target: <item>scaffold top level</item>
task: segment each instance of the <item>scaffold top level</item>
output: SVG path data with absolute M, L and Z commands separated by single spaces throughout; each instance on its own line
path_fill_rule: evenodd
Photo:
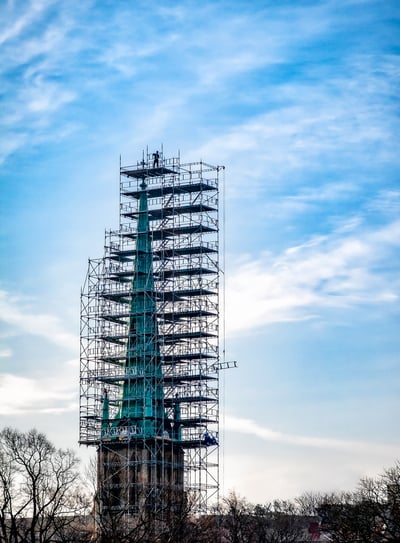
M 134 178 L 140 179 L 144 179 L 150 177 L 156 177 L 170 174 L 174 174 L 178 173 L 174 170 L 162 166 L 160 167 L 156 167 L 150 168 L 144 167 L 140 168 L 132 169 L 132 167 L 125 168 L 121 168 L 121 175 Z
M 180 158 L 166 158 L 162 155 L 158 155 L 158 159 L 151 159 L 151 155 L 147 155 L 147 161 L 144 156 L 142 161 L 132 165 L 120 166 L 120 174 L 126 177 L 140 179 L 160 177 L 167 175 L 202 174 L 208 172 L 217 172 L 224 168 L 224 166 L 215 166 L 202 161 L 187 163 L 180 163 Z

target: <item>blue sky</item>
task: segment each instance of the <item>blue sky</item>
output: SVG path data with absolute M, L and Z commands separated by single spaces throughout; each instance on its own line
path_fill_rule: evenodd
M 399 334 L 400 154 L 399 144 L 400 6 L 396 0 L 355 0 L 171 2 L 9 0 L 0 5 L 1 112 L 0 117 L 1 232 L 0 305 L 0 426 L 11 425 L 24 429 L 34 426 L 46 432 L 57 445 L 77 447 L 78 425 L 79 296 L 89 257 L 102 256 L 104 230 L 118 226 L 118 167 L 140 159 L 142 148 L 157 149 L 163 143 L 165 156 L 176 156 L 179 149 L 183 160 L 225 165 L 226 237 L 226 359 L 238 359 L 239 367 L 223 374 L 223 491 L 232 489 L 254 501 L 294 496 L 308 490 L 351 489 L 360 476 L 376 474 L 400 457 L 400 438 L 395 430 L 400 412 Z

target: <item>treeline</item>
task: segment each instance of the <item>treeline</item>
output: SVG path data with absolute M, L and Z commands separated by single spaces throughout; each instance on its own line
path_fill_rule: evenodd
M 82 479 L 79 469 L 79 461 L 74 452 L 55 448 L 43 434 L 33 430 L 25 433 L 9 428 L 0 431 L 0 543 L 212 543 L 294 543 L 310 541 L 330 541 L 338 543 L 400 543 L 400 463 L 386 470 L 378 478 L 363 478 L 353 492 L 323 494 L 308 493 L 290 501 L 278 500 L 263 504 L 253 504 L 233 493 L 224 498 L 210 515 L 198 516 L 193 514 L 194 508 L 188 495 L 178 506 L 128 518 L 122 514 L 100 515 L 94 486 L 90 491 L 92 481 Z
M 291 501 L 276 501 L 262 505 L 254 505 L 233 494 L 224 500 L 220 512 L 222 525 L 228 534 L 225 541 L 239 543 L 289 543 L 312 541 L 343 543 L 400 543 L 400 462 L 393 467 L 386 470 L 378 478 L 365 478 L 360 480 L 356 489 L 352 492 L 328 493 L 306 493 Z

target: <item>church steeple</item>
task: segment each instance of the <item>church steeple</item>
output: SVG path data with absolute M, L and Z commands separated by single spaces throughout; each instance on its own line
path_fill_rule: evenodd
M 162 150 L 151 154 L 146 149 L 140 161 L 120 169 L 119 229 L 106 231 L 104 258 L 89 260 L 88 273 L 82 293 L 81 336 L 80 443 L 98 447 L 98 479 L 99 513 L 104 518 L 113 518 L 126 536 L 133 525 L 128 515 L 152 515 L 163 519 L 164 512 L 179 512 L 189 496 L 194 496 L 196 512 L 207 512 L 208 501 L 218 495 L 219 353 L 219 321 L 218 298 L 219 289 L 218 192 L 220 167 L 198 162 L 181 164 L 180 157 L 165 158 Z
M 149 437 L 163 434 L 165 414 L 163 406 L 163 389 L 161 384 L 162 374 L 156 315 L 156 299 L 154 289 L 152 245 L 149 221 L 147 186 L 143 179 L 140 186 L 138 227 L 132 284 L 132 296 L 125 367 L 126 378 L 124 382 L 118 424 L 136 427 L 138 434 Z

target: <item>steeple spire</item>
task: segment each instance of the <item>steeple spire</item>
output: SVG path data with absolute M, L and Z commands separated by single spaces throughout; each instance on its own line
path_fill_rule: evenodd
M 162 372 L 158 339 L 158 332 L 156 316 L 156 299 L 154 289 L 153 264 L 151 236 L 149 225 L 147 186 L 143 179 L 140 188 L 139 213 L 134 271 L 132 283 L 132 295 L 125 368 L 126 378 L 123 385 L 122 400 L 117 425 L 136 427 L 137 433 L 146 437 L 152 437 L 163 434 L 165 414 L 163 406 L 163 389 L 161 384 Z

